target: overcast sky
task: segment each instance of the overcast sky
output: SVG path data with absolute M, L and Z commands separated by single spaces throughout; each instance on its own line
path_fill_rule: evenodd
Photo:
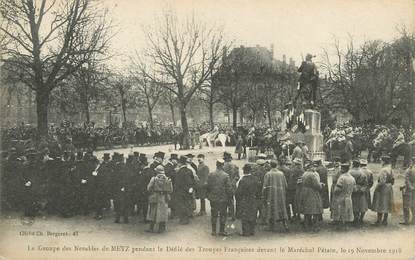
M 334 35 L 343 40 L 347 37 L 348 32 L 353 35 L 358 44 L 367 39 L 378 39 L 390 41 L 397 36 L 396 27 L 404 25 L 412 31 L 415 27 L 415 0 L 390 0 L 386 1 L 360 0 L 282 0 L 182 0 L 171 1 L 151 0 L 104 0 L 104 4 L 108 9 L 119 31 L 113 41 L 113 48 L 119 53 L 131 55 L 145 45 L 141 26 L 150 24 L 154 21 L 154 17 L 160 14 L 163 8 L 169 6 L 177 12 L 179 16 L 185 16 L 193 11 L 205 21 L 210 21 L 224 25 L 227 39 L 234 40 L 235 45 L 254 46 L 258 44 L 267 47 L 274 43 L 275 58 L 281 59 L 283 54 L 293 58 L 297 63 L 301 61 L 301 54 L 311 53 L 318 55 L 322 53 L 322 48 L 331 45 Z

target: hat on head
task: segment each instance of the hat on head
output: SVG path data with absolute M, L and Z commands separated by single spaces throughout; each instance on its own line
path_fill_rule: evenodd
M 154 156 L 155 157 L 159 158 L 164 159 L 165 153 L 160 151 L 159 151 L 155 153 Z
M 205 155 L 204 154 L 200 154 L 196 157 L 199 158 L 205 158 Z
M 340 164 L 341 167 L 350 167 L 350 163 L 347 161 L 342 161 Z
M 302 160 L 299 158 L 295 158 L 293 161 L 294 165 L 295 164 L 301 165 L 302 164 Z
M 139 158 L 147 158 L 145 153 L 140 153 L 139 156 Z
M 290 160 L 288 159 L 284 161 L 284 164 L 288 165 L 292 165 L 294 163 Z
M 260 159 L 266 159 L 267 157 L 268 156 L 263 153 L 261 153 L 257 155 L 257 158 Z
M 231 159 L 232 159 L 232 157 L 230 153 L 226 152 L 224 152 L 223 157 L 224 160 Z
M 187 156 L 182 155 L 182 156 L 179 157 L 179 163 L 184 164 L 188 163 L 187 162 L 187 158 L 188 160 Z
M 266 162 L 266 160 L 262 159 L 258 159 L 257 161 L 256 159 L 256 164 L 261 165 L 265 164 Z
M 385 163 L 389 163 L 391 159 L 392 158 L 388 155 L 383 155 L 381 158 L 381 160 Z
M 221 164 L 222 165 L 226 162 L 224 160 L 219 158 L 219 159 L 216 160 L 216 164 Z
M 304 163 L 304 168 L 307 169 L 313 166 L 313 162 L 310 160 L 306 160 Z
M 243 172 L 246 173 L 250 173 L 252 170 L 252 165 L 248 163 L 249 164 L 245 164 L 243 167 Z
M 135 157 L 139 157 L 139 152 L 135 151 L 134 150 L 133 154 Z
M 178 160 L 178 154 L 174 153 L 173 152 L 170 156 L 170 160 Z
M 360 165 L 362 165 L 366 166 L 368 163 L 369 162 L 365 159 L 361 159 L 360 161 Z
M 110 159 L 110 153 L 104 153 L 103 156 L 104 161 L 106 159 Z
M 190 153 L 185 156 L 189 158 L 194 158 L 194 155 Z
M 164 174 L 165 173 L 164 168 L 162 165 L 158 165 L 155 169 L 156 172 L 159 173 Z

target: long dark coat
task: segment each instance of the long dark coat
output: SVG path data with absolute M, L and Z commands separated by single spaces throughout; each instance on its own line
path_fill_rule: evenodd
M 237 218 L 243 221 L 255 221 L 257 217 L 257 197 L 258 193 L 261 189 L 258 178 L 255 176 L 250 174 L 248 175 L 243 175 L 239 182 L 235 193 L 236 203 L 236 218 Z
M 179 215 L 184 215 L 191 216 L 193 207 L 193 193 L 189 192 L 190 188 L 196 189 L 196 182 L 192 172 L 185 164 L 178 169 L 175 180 L 176 186 L 175 184 L 175 189 L 174 193 L 178 214 Z
M 329 208 L 330 206 L 329 196 L 328 183 L 328 176 L 327 178 L 328 173 L 327 168 L 322 165 L 321 165 L 316 168 L 317 173 L 318 173 L 320 178 L 320 182 L 322 183 L 321 195 L 323 203 L 323 208 Z
M 196 192 L 196 198 L 201 199 L 205 199 L 206 197 L 206 189 L 207 181 L 209 173 L 209 167 L 203 163 L 198 165 L 196 173 L 199 179 L 199 180 Z
M 125 164 L 121 162 L 119 162 L 114 165 L 114 169 L 116 177 L 116 180 L 114 192 L 114 207 L 115 211 L 121 213 L 121 212 L 125 212 L 125 210 L 129 210 L 132 205 L 131 196 L 131 184 L 129 178 L 128 172 L 127 172 Z

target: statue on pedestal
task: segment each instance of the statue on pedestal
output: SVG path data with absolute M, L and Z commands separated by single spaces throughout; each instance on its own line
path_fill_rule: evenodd
M 302 63 L 298 70 L 301 74 L 299 80 L 297 89 L 298 91 L 293 103 L 296 107 L 297 99 L 301 96 L 303 104 L 310 105 L 312 109 L 315 106 L 317 97 L 317 89 L 318 85 L 319 73 L 315 64 L 313 63 L 312 58 L 315 57 L 310 54 L 306 54 L 306 60 L 302 62 Z

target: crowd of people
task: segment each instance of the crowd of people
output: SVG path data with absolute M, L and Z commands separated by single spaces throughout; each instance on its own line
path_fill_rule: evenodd
M 266 225 L 270 231 L 277 231 L 279 222 L 285 232 L 289 232 L 291 223 L 303 223 L 306 230 L 317 232 L 321 227 L 324 209 L 330 209 L 332 222 L 340 229 L 346 228 L 351 224 L 359 226 L 363 224 L 365 215 L 369 209 L 377 213 L 377 220 L 374 225 L 387 225 L 389 214 L 393 209 L 394 198 L 393 193 L 394 178 L 389 156 L 382 156 L 383 166 L 375 179 L 365 160 L 340 161 L 335 164 L 335 171 L 330 191 L 328 183 L 328 172 L 321 160 L 310 161 L 300 153 L 296 153 L 290 158 L 281 158 L 277 160 L 267 160 L 267 155 L 259 154 L 256 162 L 248 162 L 242 168 L 242 172 L 232 161 L 232 154 L 225 152 L 223 158 L 216 159 L 216 169 L 211 169 L 206 165 L 204 153 L 196 156 L 192 154 L 180 155 L 172 153 L 169 158 L 162 152 L 155 153 L 150 163 L 147 154 L 135 152 L 125 157 L 119 153 L 104 153 L 102 158 L 95 157 L 92 151 L 74 153 L 66 149 L 62 154 L 52 154 L 46 147 L 39 152 L 29 148 L 24 155 L 17 154 L 16 149 L 12 148 L 2 155 L 2 206 L 5 211 L 23 211 L 25 217 L 33 218 L 40 214 L 60 215 L 64 217 L 93 214 L 98 221 L 104 217 L 104 212 L 113 209 L 115 213 L 115 223 L 128 223 L 130 218 L 138 216 L 145 223 L 149 224 L 148 232 L 165 232 L 169 220 L 178 218 L 180 224 L 189 224 L 196 211 L 196 200 L 200 200 L 200 209 L 197 216 L 206 216 L 206 199 L 210 204 L 210 212 L 212 235 L 226 236 L 225 227 L 228 217 L 232 220 L 239 219 L 242 223 L 242 236 L 254 236 L 257 225 Z M 405 186 L 401 187 L 404 195 L 404 224 L 415 224 L 414 217 L 410 223 L 410 210 L 415 215 L 415 167 L 411 166 L 406 172 Z

